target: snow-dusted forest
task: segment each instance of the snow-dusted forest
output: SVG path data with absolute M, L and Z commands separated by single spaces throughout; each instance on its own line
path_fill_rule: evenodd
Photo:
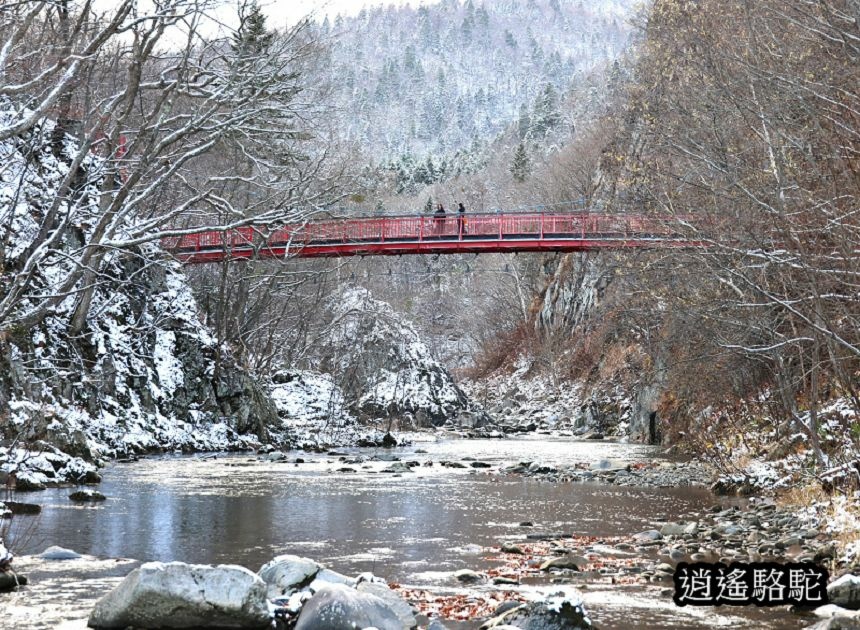
M 0 628 L 276 628 L 280 630 L 696 627 L 841 628 L 857 621 L 860 561 L 860 221 L 860 34 L 854 0 L 743 3 L 610 0 L 449 0 L 328 8 L 301 19 L 283 2 L 184 0 L 8 0 L 0 4 L 0 482 Z M 803 596 L 751 590 L 743 606 L 714 607 L 727 592 L 693 602 L 687 565 L 806 571 Z

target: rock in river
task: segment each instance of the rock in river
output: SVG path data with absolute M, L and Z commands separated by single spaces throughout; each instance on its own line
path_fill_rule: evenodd
M 404 630 L 404 625 L 397 613 L 385 600 L 371 593 L 361 592 L 344 585 L 332 584 L 323 587 L 304 605 L 294 630 L 354 630 L 358 628 L 375 628 L 379 630 Z
M 522 630 L 586 630 L 594 628 L 583 607 L 579 596 L 568 592 L 560 592 L 547 597 L 546 600 L 527 603 L 494 617 L 481 626 L 481 630 L 500 630 L 504 628 L 513 627 Z
M 179 562 L 164 563 L 150 562 L 133 571 L 112 591 L 98 601 L 90 616 L 88 626 L 95 628 L 124 628 L 131 626 L 142 628 L 267 628 L 272 624 L 266 599 L 266 585 L 259 577 L 243 567 L 228 565 L 190 565 Z
M 584 557 L 571 554 L 567 554 L 567 555 L 546 560 L 541 564 L 540 569 L 543 571 L 548 571 L 552 569 L 563 569 L 575 571 L 580 571 L 588 564 L 588 560 Z
M 462 569 L 457 571 L 453 575 L 453 577 L 462 583 L 474 583 L 483 581 L 483 577 L 480 573 L 467 569 Z
M 89 490 L 80 490 L 70 494 L 69 497 L 72 501 L 81 502 L 98 502 L 106 500 L 105 495 L 97 491 Z
M 26 585 L 28 582 L 25 576 L 16 574 L 12 571 L 5 572 L 0 572 L 0 593 L 11 591 L 20 586 Z
M 39 556 L 42 560 L 72 560 L 81 558 L 81 555 L 72 550 L 57 546 L 50 546 L 43 551 Z
M 316 562 L 307 558 L 287 554 L 278 556 L 263 566 L 257 575 L 266 583 L 268 591 L 268 598 L 273 599 L 287 597 L 296 591 L 310 584 L 323 567 Z

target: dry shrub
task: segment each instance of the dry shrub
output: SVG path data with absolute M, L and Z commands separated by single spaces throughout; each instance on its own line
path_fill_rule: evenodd
M 475 360 L 475 367 L 466 371 L 468 377 L 475 379 L 483 378 L 497 372 L 513 372 L 518 358 L 526 348 L 536 347 L 536 335 L 526 323 L 521 323 L 512 329 L 498 334 L 489 344 L 485 344 Z

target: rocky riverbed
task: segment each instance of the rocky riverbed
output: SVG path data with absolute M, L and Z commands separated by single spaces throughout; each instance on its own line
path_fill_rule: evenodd
M 712 479 L 701 464 L 663 461 L 654 447 L 535 437 L 503 440 L 443 440 L 385 449 L 345 449 L 326 453 L 270 451 L 251 456 L 234 455 L 173 458 L 142 458 L 139 462 L 107 466 L 100 489 L 106 501 L 72 502 L 69 488 L 48 489 L 25 497 L 42 502 L 41 516 L 14 516 L 19 527 L 29 522 L 30 538 L 15 561 L 16 570 L 31 579 L 29 585 L 0 599 L 14 628 L 82 628 L 96 603 L 143 561 L 175 561 L 213 565 L 239 563 L 255 574 L 275 556 L 309 557 L 318 569 L 353 576 L 345 586 L 357 590 L 357 576 L 370 572 L 385 579 L 385 586 L 411 607 L 421 628 L 436 620 L 452 630 L 475 629 L 514 605 L 546 602 L 560 586 L 575 588 L 596 627 L 622 630 L 646 626 L 666 628 L 714 627 L 801 628 L 816 621 L 784 609 L 678 609 L 671 600 L 671 574 L 678 562 L 701 560 L 809 559 L 831 566 L 834 577 L 850 568 L 833 555 L 832 535 L 810 510 L 800 511 L 773 501 L 715 497 L 705 488 Z M 82 558 L 48 560 L 37 553 L 49 544 L 61 544 L 81 552 Z M 267 598 L 285 620 L 300 612 L 288 597 Z M 526 453 L 541 453 L 538 463 L 523 460 Z M 518 627 L 513 615 L 502 620 Z M 132 557 L 142 561 L 104 559 Z

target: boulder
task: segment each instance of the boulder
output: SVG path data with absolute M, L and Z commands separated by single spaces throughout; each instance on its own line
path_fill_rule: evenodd
M 144 628 L 267 628 L 272 624 L 266 597 L 266 584 L 256 575 L 242 567 L 230 565 L 191 565 L 179 562 L 164 563 L 150 562 L 133 571 L 112 591 L 98 601 L 90 616 L 88 626 L 95 628 L 125 628 L 129 626 Z
M 8 571 L 6 572 L 0 572 L 0 593 L 11 591 L 15 589 L 19 586 L 27 585 L 27 579 L 25 576 L 16 574 L 12 571 Z
M 520 605 L 491 619 L 481 626 L 481 630 L 493 629 L 500 630 L 512 627 L 522 630 L 585 630 L 594 628 L 583 607 L 579 596 L 568 592 L 559 592 L 548 597 L 544 600 Z
M 41 505 L 14 501 L 6 501 L 5 505 L 6 507 L 12 515 L 33 515 L 41 513 Z M 2 512 L 2 508 L 0 508 L 0 512 Z
M 25 492 L 45 490 L 47 485 L 35 479 L 23 476 L 20 476 L 15 479 L 15 490 L 19 492 Z
M 56 546 L 50 546 L 39 555 L 40 558 L 46 560 L 69 560 L 81 558 L 81 555 L 72 550 Z
M 860 576 L 848 574 L 845 574 L 828 585 L 827 592 L 829 602 L 844 608 L 852 610 L 860 610 Z
M 452 576 L 457 580 L 462 583 L 474 583 L 482 581 L 484 579 L 482 575 L 474 571 L 467 569 L 463 569 L 456 571 Z
M 311 584 L 318 573 L 322 570 L 322 566 L 310 559 L 288 554 L 278 556 L 263 566 L 258 573 L 259 576 L 267 586 L 267 595 L 269 599 L 274 599 L 288 597 L 293 593 Z
M 81 502 L 98 502 L 106 500 L 105 495 L 99 492 L 91 490 L 80 490 L 70 494 L 69 497 L 72 501 Z
M 698 529 L 698 525 L 696 522 L 686 523 L 682 522 L 678 523 L 674 522 L 666 522 L 661 528 L 659 533 L 663 536 L 678 536 L 688 534 L 692 535 L 696 533 Z
M 344 585 L 332 584 L 323 587 L 303 606 L 294 630 L 354 630 L 358 628 L 375 628 L 379 630 L 403 630 L 404 626 L 396 611 L 384 600 L 376 595 L 356 590 Z
M 588 560 L 584 557 L 571 554 L 567 554 L 567 555 L 546 560 L 541 564 L 540 569 L 543 571 L 548 571 L 552 569 L 562 569 L 576 571 L 581 571 L 588 564 Z
M 401 623 L 403 628 L 413 628 L 417 626 L 417 622 L 413 608 L 401 597 L 394 591 L 385 584 L 374 582 L 362 582 L 357 587 L 357 591 L 374 595 L 385 601 L 398 617 Z
M 634 535 L 633 538 L 638 542 L 642 542 L 657 541 L 662 539 L 662 535 L 659 531 L 655 530 L 647 530 Z

